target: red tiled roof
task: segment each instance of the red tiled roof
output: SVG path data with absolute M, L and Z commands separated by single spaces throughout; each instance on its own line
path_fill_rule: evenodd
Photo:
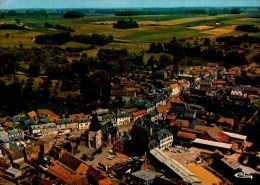
M 61 165 L 56 161 L 53 161 L 53 163 L 54 165 L 49 167 L 47 171 L 48 172 L 57 178 L 68 184 L 71 183 L 72 185 L 74 181 L 76 183 L 79 184 L 86 185 L 86 177 L 81 175 L 78 173 L 73 173 L 68 169 L 67 169 Z
M 91 176 L 97 181 L 99 181 L 106 178 L 106 177 L 102 175 L 102 173 L 98 170 L 97 170 L 91 166 L 90 165 L 88 171 L 87 169 L 87 174 Z
M 178 103 L 182 102 L 180 98 L 178 97 L 175 98 L 170 101 L 173 102 Z
M 201 125 L 195 125 L 194 129 L 196 130 L 206 132 L 207 131 L 212 127 Z
M 4 162 L 1 158 L 0 160 L 0 168 L 4 170 L 6 170 L 12 165 L 10 163 Z
M 58 116 L 49 116 L 48 118 L 50 122 L 55 122 L 53 121 L 57 120 L 61 118 Z
M 218 121 L 220 123 L 225 123 L 231 125 L 232 127 L 234 123 L 234 119 L 230 118 L 221 117 Z
M 28 113 L 28 116 L 31 118 L 33 118 L 37 116 L 37 113 L 34 111 L 32 111 Z
M 85 117 L 84 113 L 77 113 L 79 114 L 75 114 L 69 115 L 69 118 L 84 118 Z
M 133 111 L 132 116 L 135 117 L 146 114 L 148 112 L 145 110 L 139 110 L 141 111 L 134 112 Z
M 181 84 L 185 82 L 184 80 L 178 80 L 178 83 Z
M 131 113 L 136 112 L 139 110 L 136 108 L 127 108 L 129 109 L 125 109 L 123 110 L 127 113 Z
M 39 114 L 47 115 L 52 116 L 56 116 L 56 114 L 52 111 L 48 109 L 38 109 L 37 112 Z
M 167 105 L 163 105 L 156 107 L 156 108 L 159 113 L 165 112 L 171 108 L 171 104 L 169 103 L 165 104 Z
M 177 136 L 178 137 L 180 137 L 190 139 L 195 139 L 196 138 L 196 134 L 182 131 L 178 131 Z
M 80 165 L 82 161 L 79 161 L 81 160 L 72 155 L 67 152 L 64 152 L 62 156 L 59 160 L 60 162 L 68 167 L 74 171 L 78 170 L 77 169 Z
M 176 88 L 180 86 L 176 83 L 172 84 L 169 86 L 173 89 L 174 88 Z
M 229 136 L 227 134 L 223 133 L 221 129 L 219 127 L 215 126 L 216 127 L 211 127 L 207 132 L 210 137 L 219 142 L 226 142 L 229 138 Z
M 175 125 L 176 125 L 180 127 L 188 127 L 189 125 L 189 121 L 185 120 L 177 120 L 175 121 Z
M 111 179 L 110 178 L 106 178 L 98 181 L 99 185 L 112 185 L 113 183 Z
M 175 120 L 176 119 L 176 115 L 169 115 L 165 118 L 171 120 Z

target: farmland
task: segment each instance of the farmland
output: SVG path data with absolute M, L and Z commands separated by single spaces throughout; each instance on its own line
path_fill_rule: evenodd
M 224 14 L 213 16 L 194 14 L 172 14 L 168 15 L 150 15 L 128 16 L 121 16 L 119 17 L 111 15 L 101 16 L 87 16 L 83 18 L 73 19 L 65 19 L 60 16 L 54 15 L 49 15 L 47 18 L 39 15 L 35 17 L 23 15 L 19 16 L 10 16 L 0 19 L 0 23 L 15 24 L 15 20 L 19 18 L 28 30 L 0 30 L 0 45 L 6 47 L 13 46 L 17 46 L 21 43 L 25 47 L 37 46 L 34 42 L 33 38 L 37 35 L 45 33 L 49 33 L 60 32 L 52 28 L 45 28 L 43 23 L 48 22 L 53 25 L 58 24 L 66 26 L 70 26 L 75 30 L 75 34 L 87 34 L 98 33 L 108 35 L 113 35 L 115 39 L 133 42 L 169 42 L 174 35 L 179 38 L 194 37 L 213 37 L 221 35 L 232 35 L 236 34 L 240 35 L 245 33 L 235 32 L 233 28 L 237 25 L 249 24 L 260 25 L 259 18 L 258 19 L 249 14 L 237 14 L 239 15 Z M 132 29 L 120 29 L 113 28 L 112 24 L 118 20 L 122 20 L 123 19 L 127 20 L 132 19 L 138 22 L 140 28 Z M 10 38 L 5 38 L 7 32 L 10 34 Z M 67 46 L 71 44 L 71 46 L 76 45 L 73 43 L 65 45 Z

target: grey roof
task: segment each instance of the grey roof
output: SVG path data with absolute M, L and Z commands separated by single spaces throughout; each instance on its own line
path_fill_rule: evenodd
M 96 114 L 99 115 L 109 114 L 110 112 L 110 110 L 108 109 L 99 109 L 95 110 Z
M 181 164 L 175 160 L 171 158 L 164 153 L 158 148 L 157 148 L 150 150 L 150 153 L 162 163 L 164 164 L 180 177 L 181 177 L 183 181 L 191 184 L 196 183 L 196 184 L 200 184 L 201 182 L 196 176 Z
M 17 129 L 12 129 L 14 130 L 9 130 L 7 131 L 9 135 L 10 134 L 18 134 L 19 132 L 19 130 Z
M 238 163 L 238 162 L 233 160 L 226 157 L 223 157 L 221 160 L 221 161 L 234 170 L 236 170 L 240 167 L 240 163 Z
M 153 111 L 148 114 L 150 117 L 154 117 L 158 115 L 158 112 L 157 111 Z
M 8 133 L 5 131 L 0 131 L 0 140 L 1 140 L 6 143 L 7 142 L 9 142 Z
M 172 136 L 172 133 L 165 129 L 163 129 L 157 132 L 158 136 L 158 139 L 161 140 L 167 137 Z
M 131 174 L 131 175 L 143 180 L 147 181 L 152 180 L 157 176 L 161 174 L 159 173 L 154 171 L 140 170 L 138 171 Z
M 46 124 L 36 125 L 32 125 L 31 128 L 33 129 L 37 129 L 50 128 L 54 128 L 58 126 L 54 123 L 48 123 Z
M 122 114 L 117 114 L 117 118 L 119 118 L 130 117 L 130 114 L 128 113 L 120 113 Z

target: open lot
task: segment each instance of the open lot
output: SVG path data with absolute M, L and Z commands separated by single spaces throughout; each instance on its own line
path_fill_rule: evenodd
M 167 155 L 181 163 L 183 165 L 193 173 L 202 181 L 202 185 L 211 185 L 215 183 L 216 184 L 220 184 L 221 180 L 220 178 L 219 178 L 204 167 L 205 166 L 207 166 L 207 161 L 204 161 L 202 158 L 202 162 L 200 164 L 196 164 L 196 160 L 195 162 L 196 157 L 203 153 L 204 154 L 209 154 L 209 155 L 213 153 L 212 151 L 196 148 L 192 147 L 190 151 L 189 152 L 187 151 L 182 150 L 180 154 L 180 152 L 176 152 L 179 150 L 176 148 L 171 148 L 175 151 L 174 152 L 166 151 L 164 151 Z

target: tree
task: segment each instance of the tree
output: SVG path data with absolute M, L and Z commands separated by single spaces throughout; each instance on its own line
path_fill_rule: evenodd
M 34 76 L 39 76 L 40 70 L 40 64 L 35 62 L 31 62 L 29 66 L 28 73 L 29 75 Z
M 164 52 L 163 51 L 163 45 L 160 43 L 158 43 L 156 47 L 156 53 Z
M 85 16 L 84 13 L 77 11 L 69 11 L 65 13 L 63 17 L 66 18 L 81 18 Z
M 9 33 L 6 33 L 6 38 L 9 38 L 10 34 L 9 36 Z
M 143 155 L 148 148 L 149 138 L 150 136 L 149 131 L 148 131 L 144 128 L 142 126 L 134 124 L 131 130 L 131 134 L 132 140 L 131 138 L 132 147 L 132 151 L 134 155 Z
M 151 42 L 150 47 L 148 52 L 152 53 L 156 52 L 156 43 L 152 43 Z
M 203 43 L 205 46 L 209 46 L 211 41 L 210 38 L 205 38 Z
M 232 14 L 240 14 L 240 13 L 239 9 L 235 8 L 232 8 L 230 12 Z

